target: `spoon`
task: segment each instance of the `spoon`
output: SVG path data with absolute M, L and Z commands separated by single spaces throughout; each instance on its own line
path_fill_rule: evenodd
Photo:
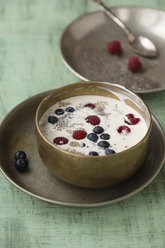
M 157 54 L 157 49 L 155 45 L 151 40 L 144 36 L 135 36 L 121 20 L 101 1 L 103 0 L 92 0 L 95 2 L 99 5 L 102 11 L 115 22 L 123 29 L 126 34 L 127 35 L 129 44 L 130 44 L 136 53 L 145 57 L 155 57 Z

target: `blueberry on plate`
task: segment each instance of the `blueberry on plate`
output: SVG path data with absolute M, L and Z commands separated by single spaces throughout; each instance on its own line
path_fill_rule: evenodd
M 63 115 L 64 114 L 64 110 L 62 109 L 56 109 L 55 112 L 55 114 L 59 115 Z
M 100 134 L 104 132 L 104 129 L 100 126 L 96 126 L 93 130 L 94 133 L 99 134 Z
M 100 135 L 100 138 L 104 140 L 106 140 L 110 139 L 110 135 L 106 133 L 104 133 Z
M 67 107 L 65 111 L 68 112 L 74 112 L 76 110 L 72 107 Z
M 95 133 L 91 133 L 87 135 L 87 138 L 90 140 L 94 142 L 97 142 L 98 138 L 98 137 Z
M 106 155 L 111 155 L 116 153 L 114 150 L 110 149 L 106 149 L 105 152 Z
M 58 122 L 58 118 L 54 116 L 49 116 L 48 118 L 48 122 L 52 124 L 56 124 L 54 123 Z
M 25 159 L 18 158 L 15 162 L 15 167 L 19 172 L 23 172 L 27 169 L 28 163 L 29 162 Z
M 14 156 L 15 158 L 15 160 L 20 159 L 26 159 L 26 153 L 23 151 L 17 151 Z
M 99 146 L 102 148 L 107 148 L 111 145 L 106 141 L 101 141 L 98 143 L 98 147 Z
M 90 153 L 89 151 L 89 156 L 98 156 L 98 153 L 93 151 L 91 151 Z

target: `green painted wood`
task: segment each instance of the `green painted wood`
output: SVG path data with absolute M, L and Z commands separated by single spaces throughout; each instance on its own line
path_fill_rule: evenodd
M 122 202 L 101 208 L 84 209 L 64 207 L 55 205 L 38 200 L 22 192 L 9 183 L 1 174 L 0 177 L 0 248 L 50 248 L 54 247 L 59 248 L 122 248 L 165 248 L 165 179 L 165 169 L 162 169 L 160 173 L 153 183 L 144 190 L 131 198 Z M 90 0 L 7 0 L 0 0 L 0 114 L 1 120 L 12 108 L 23 100 L 37 93 L 73 82 L 80 81 L 63 64 L 60 58 L 59 49 L 59 42 L 60 36 L 66 25 L 79 16 L 83 14 L 98 9 Z M 147 94 L 142 96 L 165 129 L 165 123 L 164 109 L 165 103 L 165 92 Z M 113 0 L 109 1 L 107 0 L 106 3 L 112 6 L 119 5 L 142 5 L 165 10 L 165 4 L 164 0 L 121 0 L 117 1 Z

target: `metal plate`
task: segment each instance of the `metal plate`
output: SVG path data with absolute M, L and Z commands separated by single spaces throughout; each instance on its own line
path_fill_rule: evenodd
M 35 125 L 34 121 L 36 109 L 39 103 L 49 92 L 44 92 L 44 93 L 34 96 L 23 102 L 16 107 L 9 113 L 0 126 L 0 169 L 4 176 L 14 185 L 23 191 L 33 196 L 46 201 L 62 205 L 82 207 L 91 207 L 104 205 L 123 200 L 135 194 L 147 186 L 156 176 L 162 167 L 165 157 L 165 143 L 164 134 L 157 120 L 153 116 L 153 125 L 149 151 L 148 155 L 141 169 L 131 178 L 122 184 L 104 189 L 97 190 L 75 187 L 61 181 L 48 171 L 41 160 L 38 154 L 35 136 Z M 18 150 L 23 150 L 26 152 L 29 162 L 29 169 L 24 173 L 18 173 L 14 166 L 14 153 Z
M 155 59 L 140 57 L 140 59 L 143 65 L 143 71 L 136 73 L 131 73 L 127 68 L 128 58 L 136 54 L 134 52 L 128 43 L 125 33 L 113 21 L 100 11 L 87 14 L 77 19 L 68 26 L 62 35 L 60 47 L 63 60 L 70 70 L 80 78 L 84 80 L 101 81 L 121 84 L 137 93 L 146 93 L 159 91 L 165 89 L 165 72 L 164 68 L 165 60 L 165 51 L 164 47 L 165 41 L 165 30 L 164 26 L 165 20 L 165 12 L 143 7 L 116 7 L 111 10 L 137 35 L 144 35 L 151 39 L 157 46 L 159 53 Z M 107 44 L 113 40 L 117 40 L 121 41 L 123 52 L 121 56 L 112 56 L 107 51 Z

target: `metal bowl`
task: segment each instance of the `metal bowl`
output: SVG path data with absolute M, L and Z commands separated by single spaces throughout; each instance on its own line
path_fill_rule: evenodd
M 115 14 L 119 18 L 133 31 L 135 35 L 143 35 L 151 39 L 156 45 L 158 49 L 158 56 L 154 59 L 149 59 L 141 56 L 140 59 L 144 68 L 137 73 L 130 72 L 127 68 L 129 58 L 135 54 L 128 42 L 127 37 L 123 31 L 113 20 L 109 18 L 101 11 L 91 12 L 79 17 L 67 26 L 61 36 L 60 45 L 61 57 L 64 63 L 69 69 L 70 71 L 83 80 L 99 81 L 115 83 L 122 85 L 137 93 L 144 93 L 155 92 L 165 90 L 165 70 L 164 72 L 165 56 L 164 48 L 165 40 L 165 31 L 164 27 L 165 19 L 165 12 L 163 11 L 150 8 L 133 6 L 119 6 L 115 7 L 111 7 L 111 9 Z M 121 42 L 122 46 L 122 52 L 121 56 L 112 56 L 107 51 L 107 44 L 112 41 L 117 40 Z
M 152 121 L 150 112 L 148 108 L 139 96 L 127 89 L 121 86 L 113 84 L 100 82 L 79 82 L 59 88 L 42 100 L 37 109 L 36 114 L 35 121 L 37 132 L 37 143 L 40 156 L 44 163 L 53 174 L 64 181 L 77 186 L 88 188 L 102 188 L 117 184 L 132 176 L 143 163 L 148 151 L 149 141 Z M 39 125 L 39 121 L 41 117 L 50 106 L 62 100 L 73 96 L 86 95 L 91 95 L 104 96 L 118 99 L 114 92 L 122 94 L 126 98 L 125 102 L 134 109 L 140 113 L 147 123 L 148 130 L 144 138 L 139 143 L 124 151 L 112 155 L 95 157 L 84 155 L 79 155 L 67 152 L 54 145 L 47 140 L 42 133 Z

